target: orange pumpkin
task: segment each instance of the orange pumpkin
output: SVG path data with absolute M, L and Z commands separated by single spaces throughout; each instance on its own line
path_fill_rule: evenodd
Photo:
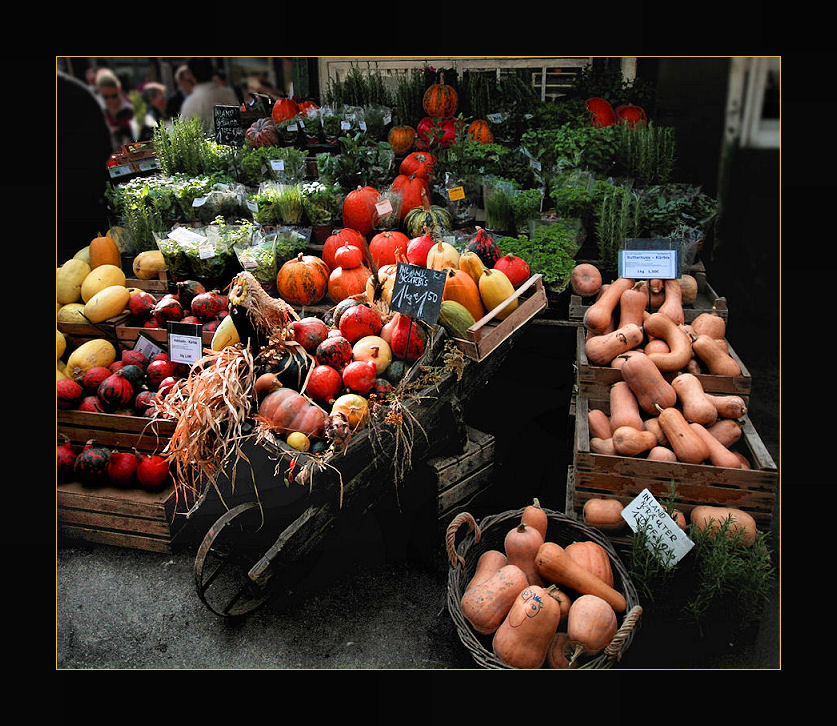
M 416 151 L 407 155 L 401 162 L 399 166 L 399 173 L 408 176 L 414 174 L 418 176 L 430 179 L 433 175 L 434 166 L 436 159 L 434 155 L 426 151 Z
M 394 126 L 390 131 L 388 135 L 388 142 L 396 154 L 401 154 L 405 153 L 411 149 L 414 143 L 416 135 L 416 129 L 408 125 L 402 125 L 400 126 Z
M 349 227 L 345 227 L 337 231 L 325 240 L 321 256 L 323 260 L 329 268 L 330 271 L 338 267 L 335 263 L 334 256 L 337 249 L 347 243 L 363 249 L 366 245 L 366 241 L 363 235 L 358 231 Z
M 346 195 L 342 208 L 343 226 L 356 230 L 366 237 L 371 233 L 377 221 L 378 214 L 375 206 L 381 197 L 378 190 L 369 186 L 357 186 L 357 188 Z
M 453 300 L 463 305 L 473 317 L 475 321 L 483 318 L 485 313 L 479 289 L 471 276 L 465 270 L 448 268 L 447 276 L 443 292 L 443 300 Z
M 423 98 L 423 107 L 428 116 L 435 117 L 450 117 L 454 115 L 458 105 L 458 96 L 454 88 L 444 83 L 444 74 L 440 74 L 440 82 L 429 86 L 425 92 Z
M 299 113 L 299 109 L 296 103 L 292 99 L 286 98 L 280 98 L 275 101 L 272 110 L 271 115 L 275 123 L 279 123 L 292 118 Z
M 265 419 L 273 430 L 283 433 L 301 432 L 310 437 L 321 438 L 324 433 L 325 422 L 327 416 L 324 410 L 299 393 L 288 387 L 281 387 L 265 395 L 259 407 L 259 416 Z
M 380 268 L 386 265 L 395 264 L 398 259 L 398 253 L 405 254 L 410 240 L 403 232 L 396 230 L 386 230 L 375 235 L 369 242 L 369 252 L 376 266 Z
M 279 296 L 289 303 L 301 305 L 310 305 L 321 301 L 325 296 L 328 287 L 329 277 L 329 268 L 320 257 L 299 253 L 297 257 L 285 262 L 277 274 L 276 283 Z
M 107 264 L 116 266 L 121 268 L 121 257 L 118 246 L 114 240 L 107 236 L 99 236 L 90 241 L 89 248 L 90 266 L 92 270 L 101 265 Z
M 482 119 L 477 119 L 470 123 L 467 129 L 467 133 L 469 137 L 478 142 L 485 144 L 493 143 L 494 138 L 487 121 Z
M 368 279 L 371 273 L 365 265 L 353 268 L 345 268 L 337 267 L 330 273 L 328 281 L 328 296 L 334 303 L 338 303 L 345 299 L 365 292 Z

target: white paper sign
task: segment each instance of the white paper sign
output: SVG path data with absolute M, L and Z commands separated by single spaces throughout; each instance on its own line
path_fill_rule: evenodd
M 170 323 L 168 338 L 169 358 L 172 362 L 191 365 L 199 360 L 202 355 L 202 326 L 197 324 Z M 188 327 L 193 333 L 180 332 Z
M 283 159 L 271 159 L 270 162 L 271 168 L 275 171 L 283 171 L 285 167 L 285 163 Z
M 672 566 L 681 560 L 693 547 L 694 543 L 654 497 L 648 489 L 644 490 L 622 510 L 622 516 L 634 532 L 643 529 L 647 537 L 646 546 L 653 551 L 658 551 L 664 563 Z
M 198 245 L 207 240 L 207 238 L 184 227 L 177 227 L 168 233 L 167 237 L 181 244 L 198 244 Z
M 134 346 L 134 349 L 144 354 L 149 361 L 158 353 L 163 352 L 164 349 L 154 341 L 140 333 Z
M 391 213 L 393 210 L 390 199 L 385 199 L 377 202 L 374 206 L 379 215 L 383 215 Z
M 621 275 L 629 279 L 676 279 L 679 275 L 677 268 L 677 254 L 675 250 L 622 250 L 620 253 L 622 258 Z

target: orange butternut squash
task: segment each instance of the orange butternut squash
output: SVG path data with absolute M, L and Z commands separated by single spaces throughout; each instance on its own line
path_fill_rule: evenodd
M 656 445 L 648 453 L 646 457 L 649 460 L 661 461 L 674 463 L 678 461 L 676 454 L 670 449 L 664 446 Z
M 495 654 L 507 664 L 515 668 L 528 669 L 540 668 L 546 661 L 549 646 L 560 622 L 561 610 L 559 603 L 552 595 L 552 590 L 538 586 L 529 586 L 522 591 L 514 601 L 507 615 L 495 633 L 492 642 L 492 648 Z
M 609 390 L 609 400 L 610 412 L 609 425 L 612 432 L 621 427 L 628 426 L 638 429 L 643 429 L 643 421 L 636 397 L 627 382 L 623 380 L 613 383 Z
M 585 502 L 582 511 L 582 518 L 584 523 L 606 532 L 618 532 L 624 529 L 626 523 L 621 514 L 624 507 L 621 501 L 612 497 L 592 497 Z
M 737 395 L 728 395 L 706 394 L 715 407 L 720 418 L 728 418 L 735 419 L 742 418 L 747 412 L 747 407 L 746 403 L 742 397 Z
M 646 344 L 643 350 L 646 355 L 655 354 L 667 354 L 671 352 L 671 350 L 667 342 L 660 338 L 652 338 Z M 690 358 L 691 356 L 691 349 L 690 351 Z
M 689 373 L 681 373 L 672 380 L 671 384 L 677 394 L 683 415 L 687 421 L 701 424 L 705 426 L 710 426 L 718 420 L 718 411 L 714 403 L 706 393 L 699 378 Z
M 642 350 L 629 350 L 613 359 L 611 362 L 610 366 L 615 369 L 620 370 L 625 360 L 629 359 L 633 354 L 638 353 L 642 353 Z
M 743 427 L 734 419 L 721 419 L 706 429 L 722 444 L 728 448 L 732 446 L 739 441 L 743 434 Z
M 703 334 L 697 336 L 692 342 L 692 348 L 696 356 L 706 367 L 710 374 L 724 376 L 741 376 L 741 368 L 728 352 L 724 351 L 717 343 L 715 339 Z
M 478 286 L 480 276 L 485 271 L 485 267 L 480 257 L 474 252 L 466 249 L 461 253 L 459 260 L 459 268 L 469 274 L 473 281 Z
M 618 455 L 625 456 L 635 456 L 648 451 L 654 447 L 657 443 L 656 436 L 652 433 L 643 429 L 638 429 L 628 426 L 623 426 L 614 430 L 613 436 L 612 436 L 614 447 Z
M 697 423 L 690 423 L 690 427 L 697 432 L 709 451 L 708 461 L 714 466 L 738 469 L 742 468 L 739 459 L 734 453 L 724 446 L 714 437 L 709 433 L 705 427 Z
M 476 321 L 480 320 L 486 313 L 478 286 L 465 270 L 447 268 L 447 275 L 444 286 L 442 299 L 456 301 L 464 306 Z
M 536 558 L 536 564 L 541 575 L 545 581 L 568 587 L 581 595 L 589 594 L 596 595 L 604 600 L 618 613 L 624 612 L 627 606 L 627 602 L 622 594 L 580 565 L 568 555 L 561 546 L 553 542 L 545 542 L 541 547 Z
M 669 372 L 680 371 L 687 365 L 693 354 L 691 340 L 670 318 L 661 312 L 657 312 L 648 316 L 644 323 L 644 329 L 647 335 L 663 340 L 669 348 L 668 352 L 652 352 L 647 355 L 662 372 Z
M 712 338 L 722 339 L 726 337 L 726 322 L 724 318 L 713 311 L 701 313 L 691 322 L 691 328 L 695 335 L 706 335 Z
M 696 301 L 699 290 L 696 278 L 688 274 L 682 274 L 677 281 L 681 288 L 682 303 L 687 306 L 691 305 Z
M 610 558 L 604 547 L 590 539 L 585 541 L 575 541 L 565 547 L 565 552 L 581 565 L 594 574 L 611 587 L 614 585 L 613 573 Z
M 644 338 L 644 333 L 641 327 L 633 323 L 630 323 L 624 327 L 602 335 L 594 335 L 585 342 L 585 350 L 588 360 L 595 365 L 605 366 L 610 364 L 612 360 L 619 355 L 640 345 Z
M 571 649 L 569 643 L 569 637 L 567 633 L 559 630 L 554 635 L 548 650 L 546 663 L 549 669 L 570 669 L 569 657 L 571 656 Z
M 621 368 L 622 379 L 628 384 L 635 396 L 641 410 L 648 414 L 656 415 L 658 406 L 666 408 L 676 405 L 677 395 L 670 383 L 663 376 L 660 370 L 648 356 L 643 353 L 639 352 L 625 360 Z
M 517 566 L 509 564 L 504 566 L 478 584 L 465 591 L 460 602 L 462 614 L 477 632 L 486 635 L 494 633 L 503 621 L 515 599 L 528 585 L 525 573 Z
M 487 550 L 478 558 L 474 574 L 466 586 L 465 591 L 469 590 L 495 574 L 499 569 L 508 564 L 506 555 L 498 550 Z
M 567 622 L 567 632 L 572 652 L 569 660 L 571 665 L 581 656 L 594 656 L 601 652 L 612 640 L 618 629 L 618 621 L 614 609 L 604 598 L 591 594 L 585 594 L 575 600 L 570 609 Z
M 643 317 L 649 302 L 647 287 L 637 282 L 634 286 L 623 291 L 619 301 L 619 321 L 616 328 L 621 328 L 629 323 L 633 323 L 639 326 L 643 326 Z
M 663 281 L 663 286 L 665 297 L 663 304 L 658 308 L 657 312 L 669 318 L 676 324 L 683 324 L 685 321 L 682 298 L 682 290 L 677 279 L 667 279 Z
M 104 264 L 112 265 L 121 268 L 121 255 L 118 246 L 114 240 L 107 236 L 96 236 L 89 244 L 89 250 L 90 266 L 92 270 Z
M 635 281 L 627 278 L 618 278 L 606 287 L 603 286 L 601 294 L 586 310 L 583 317 L 583 323 L 588 330 L 602 335 L 613 319 L 615 311 L 623 292 L 633 287 Z
M 648 431 L 650 431 L 656 435 L 658 445 L 663 446 L 667 446 L 667 440 L 659 424 L 658 417 L 654 416 L 644 420 L 644 428 Z
M 509 563 L 517 566 L 526 574 L 528 585 L 542 585 L 543 583 L 535 565 L 535 557 L 540 546 L 544 541 L 543 535 L 533 526 L 522 521 L 507 533 L 504 540 L 504 549 Z
M 590 452 L 603 455 L 610 455 L 615 456 L 617 454 L 612 437 L 604 438 L 594 437 L 590 439 Z
M 521 521 L 529 526 L 535 528 L 540 534 L 545 541 L 548 527 L 548 516 L 541 506 L 538 499 L 534 498 L 533 503 L 527 506 L 524 510 L 521 516 Z
M 733 454 L 734 453 L 739 460 L 740 468 L 748 470 L 752 468 L 747 458 L 740 452 L 734 450 Z
M 709 458 L 709 450 L 704 441 L 695 430 L 691 428 L 679 409 L 672 407 L 660 409 L 659 422 L 662 429 L 665 434 L 671 448 L 677 456 L 678 460 L 685 463 L 700 464 Z
M 723 524 L 729 521 L 729 525 L 726 531 L 727 536 L 734 537 L 739 530 L 741 531 L 741 542 L 746 546 L 752 546 L 758 532 L 756 523 L 752 516 L 741 509 L 709 505 L 694 506 L 690 513 L 690 521 L 699 532 L 709 529 L 710 533 L 717 533 Z
M 607 415 L 601 409 L 590 409 L 588 412 L 588 426 L 591 437 L 605 439 L 611 437 L 612 431 L 610 421 Z

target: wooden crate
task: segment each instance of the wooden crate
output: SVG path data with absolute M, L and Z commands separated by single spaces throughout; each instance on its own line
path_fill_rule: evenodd
M 679 506 L 687 517 L 693 507 L 701 504 L 734 507 L 749 512 L 764 532 L 770 527 L 778 486 L 778 469 L 748 417 L 743 418 L 743 435 L 734 448 L 747 458 L 752 468 L 748 470 L 719 467 L 710 465 L 650 461 L 645 458 L 597 454 L 590 451 L 588 413 L 592 407 L 609 413 L 608 402 L 589 398 L 579 393 L 575 401 L 572 509 L 579 515 L 586 500 L 593 497 L 615 497 L 627 504 L 646 488 L 658 499 L 667 497 L 672 480 L 676 483 Z
M 115 317 L 97 324 L 86 322 L 71 322 L 57 321 L 57 329 L 64 335 L 67 342 L 68 349 L 73 349 L 91 340 L 101 338 L 114 341 L 116 337 L 116 326 L 122 325 L 130 319 L 129 312 L 124 312 Z
M 490 484 L 494 470 L 495 441 L 494 436 L 466 426 L 467 438 L 463 451 L 453 456 L 445 457 L 435 457 L 427 460 L 426 464 L 435 480 L 437 495 L 437 512 L 439 519 L 449 519 L 468 505 Z
M 453 338 L 457 346 L 470 358 L 477 361 L 482 361 L 505 340 L 548 306 L 548 301 L 541 274 L 535 274 L 520 286 L 512 295 L 470 327 L 467 332 L 467 339 Z M 497 315 L 509 305 L 512 300 L 517 300 L 518 304 L 514 311 L 503 320 L 498 320 Z
M 592 398 L 606 398 L 610 387 L 614 383 L 623 379 L 620 369 L 609 366 L 599 366 L 590 363 L 586 353 L 586 328 L 578 325 L 576 345 L 576 373 L 579 392 Z M 707 393 L 738 395 L 748 401 L 752 388 L 752 379 L 748 370 L 731 345 L 729 345 L 729 354 L 741 368 L 741 376 L 721 376 L 704 373 L 696 374 Z M 676 373 L 664 373 L 666 380 L 672 380 Z
M 179 518 L 175 520 L 175 493 L 172 485 L 161 492 L 153 493 L 138 489 L 129 490 L 112 487 L 87 487 L 78 482 L 68 482 L 57 485 L 58 533 L 67 538 L 130 548 L 169 552 L 179 527 Z M 91 439 L 108 448 L 124 451 L 161 452 L 174 430 L 174 422 L 153 420 L 147 417 L 68 410 L 58 411 L 57 430 L 59 435 L 67 436 L 73 444 L 79 447 Z
M 126 278 L 125 286 L 129 288 L 134 288 L 146 291 L 160 297 L 170 291 L 170 283 L 165 272 L 160 272 L 158 278 L 145 280 L 133 277 Z
M 164 345 L 168 345 L 168 333 L 167 329 L 159 328 L 148 328 L 123 325 L 118 325 L 115 329 L 116 336 L 121 346 L 125 348 L 132 348 L 141 333 L 153 340 Z M 214 332 L 203 331 L 201 337 L 204 345 L 209 346 L 213 340 Z

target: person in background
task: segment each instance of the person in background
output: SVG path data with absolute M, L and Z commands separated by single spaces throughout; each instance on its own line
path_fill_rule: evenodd
M 142 86 L 141 97 L 145 105 L 145 114 L 139 125 L 137 136 L 137 141 L 147 141 L 153 138 L 154 131 L 167 117 L 166 112 L 167 100 L 166 89 L 164 85 L 156 82 L 148 82 Z
M 221 86 L 214 82 L 215 71 L 210 58 L 199 57 L 190 59 L 187 64 L 195 79 L 196 84 L 191 94 L 185 99 L 181 108 L 180 115 L 184 120 L 198 116 L 210 133 L 214 133 L 214 109 L 215 105 L 238 106 L 239 102 L 236 94 L 228 85 Z
M 172 118 L 179 115 L 185 98 L 191 93 L 195 85 L 195 80 L 187 65 L 183 64 L 177 68 L 174 75 L 174 79 L 177 87 L 175 91 L 168 97 L 166 107 L 166 114 L 167 118 Z
M 56 126 L 57 156 L 56 162 L 57 186 L 56 202 L 57 224 L 56 246 L 57 264 L 62 264 L 110 226 L 105 195 L 109 177 L 106 164 L 112 152 L 111 135 L 100 106 L 93 92 L 80 81 L 60 71 L 57 75 L 56 102 L 63 121 Z
M 95 83 L 97 95 L 111 133 L 112 141 L 112 148 L 114 152 L 120 150 L 123 145 L 131 143 L 135 140 L 132 122 L 134 115 L 133 107 L 123 92 L 121 83 L 117 77 L 111 70 L 103 68 L 98 70 Z

